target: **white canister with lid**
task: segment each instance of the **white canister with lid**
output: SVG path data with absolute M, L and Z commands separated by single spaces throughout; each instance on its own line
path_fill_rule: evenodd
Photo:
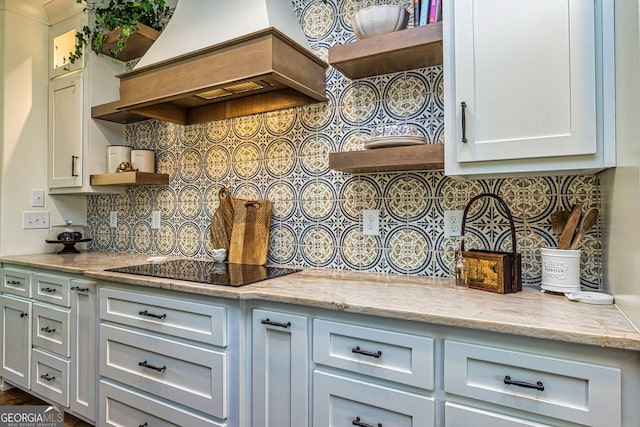
M 155 155 L 154 151 L 150 150 L 131 150 L 131 163 L 132 169 L 142 172 L 155 173 Z
M 131 147 L 116 145 L 111 145 L 107 147 L 107 173 L 115 173 L 120 163 L 125 162 L 129 163 L 131 160 L 131 153 L 132 149 Z

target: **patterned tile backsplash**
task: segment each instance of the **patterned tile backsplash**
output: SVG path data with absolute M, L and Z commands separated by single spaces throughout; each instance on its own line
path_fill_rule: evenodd
M 156 151 L 157 172 L 170 174 L 170 186 L 129 187 L 124 194 L 88 196 L 88 221 L 95 239 L 90 243 L 93 249 L 212 258 L 209 237 L 210 221 L 218 205 L 218 190 L 225 185 L 235 196 L 250 199 L 266 198 L 275 202 L 269 251 L 269 263 L 433 276 L 450 276 L 455 240 L 444 237 L 444 211 L 463 209 L 472 197 L 485 191 L 503 196 L 515 218 L 518 249 L 523 257 L 523 284 L 540 284 L 540 246 L 525 226 L 524 219 L 549 246 L 555 246 L 557 239 L 551 230 L 550 214 L 581 202 L 585 209 L 600 205 L 600 186 L 598 176 L 533 177 L 461 181 L 444 176 L 443 172 L 419 172 L 352 175 L 328 169 L 328 153 L 336 151 L 360 150 L 374 127 L 389 124 L 408 124 L 416 127 L 431 143 L 444 143 L 443 69 L 439 66 L 351 81 L 330 67 L 327 73 L 327 95 L 330 102 L 190 126 L 183 126 L 152 120 L 127 125 L 125 145 Z M 326 60 L 328 46 L 354 40 L 350 19 L 355 9 L 376 1 L 333 0 L 295 0 L 294 5 L 315 53 Z M 511 249 L 507 219 L 489 199 L 481 199 L 469 210 L 466 247 Z M 581 277 L 583 288 L 602 289 L 601 225 L 599 220 L 582 243 Z M 367 236 L 362 233 L 362 210 L 380 209 L 380 236 Z M 161 228 L 151 229 L 151 211 L 161 211 Z M 118 227 L 109 228 L 109 211 L 118 211 Z M 393 3 L 410 6 L 411 0 Z

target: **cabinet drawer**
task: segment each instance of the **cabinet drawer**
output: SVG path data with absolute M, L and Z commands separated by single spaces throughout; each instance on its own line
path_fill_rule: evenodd
M 386 427 L 427 427 L 434 426 L 435 420 L 435 402 L 433 398 L 418 395 L 382 386 L 319 371 L 314 371 L 313 400 L 313 427 L 337 427 L 357 425 L 377 426 L 381 424 Z
M 31 275 L 29 272 L 21 270 L 9 268 L 2 268 L 2 281 L 0 285 L 2 293 L 7 293 L 22 296 L 27 298 L 31 298 L 31 288 L 30 284 L 31 280 Z
M 65 357 L 70 357 L 70 336 L 69 332 L 70 324 L 70 310 L 57 308 L 35 303 L 33 305 L 32 341 L 34 346 L 46 349 Z
M 123 383 L 223 419 L 227 417 L 226 354 L 148 334 L 110 325 L 102 324 L 100 328 L 100 374 Z
M 70 305 L 70 285 L 71 279 L 66 277 L 44 274 L 33 274 L 32 278 L 33 286 L 33 299 L 69 307 Z
M 445 391 L 451 393 L 577 423 L 593 426 L 613 427 L 621 425 L 621 369 L 551 357 L 452 341 L 445 341 Z
M 31 390 L 66 407 L 69 406 L 68 390 L 69 378 L 69 361 L 53 355 L 44 352 L 37 349 L 32 349 L 32 365 Z
M 100 315 L 102 319 L 178 337 L 198 341 L 223 347 L 227 345 L 226 327 L 226 307 L 204 304 L 172 298 L 111 289 L 102 289 L 100 293 Z
M 367 327 L 316 319 L 313 325 L 313 357 L 315 362 L 375 377 L 398 382 L 422 388 L 432 390 L 434 386 L 434 344 L 433 339 L 419 336 Z
M 473 427 L 553 427 L 547 424 L 542 424 L 492 412 L 448 402 L 445 405 L 445 427 L 468 427 L 470 424 L 470 420 L 473 420 Z
M 106 380 L 101 380 L 99 387 L 100 392 L 99 415 L 99 425 L 112 427 L 129 426 L 178 427 L 182 426 L 199 427 L 226 427 L 227 423 L 218 423 L 173 405 L 167 402 L 156 399 L 148 395 L 121 386 Z

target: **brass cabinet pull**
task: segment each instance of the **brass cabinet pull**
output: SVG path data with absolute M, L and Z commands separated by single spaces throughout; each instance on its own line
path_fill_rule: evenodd
M 352 425 L 361 427 L 383 427 L 381 423 L 378 423 L 374 426 L 374 425 L 362 422 L 360 417 L 356 417 L 353 421 L 352 419 Z
M 159 367 L 149 364 L 146 360 L 142 362 L 137 363 L 139 364 L 137 365 L 143 367 L 147 368 L 161 372 L 166 370 L 166 365 L 161 366 L 163 367 Z
M 283 323 L 271 321 L 268 318 L 261 321 L 262 324 L 274 326 L 284 328 L 288 328 L 291 326 L 291 322 Z
M 362 350 L 359 346 L 355 346 L 357 347 L 352 348 L 352 353 L 360 354 L 376 358 L 380 358 L 381 354 L 382 356 L 382 351 L 372 352 L 364 350 Z
M 521 381 L 512 380 L 510 376 L 505 376 L 503 382 L 504 380 L 504 384 L 511 385 L 513 385 L 526 388 L 530 388 L 535 389 L 540 391 L 544 391 L 545 387 L 541 381 L 537 381 L 535 384 Z

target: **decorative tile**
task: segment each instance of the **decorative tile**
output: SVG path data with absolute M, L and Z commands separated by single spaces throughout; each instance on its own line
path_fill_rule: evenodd
M 540 282 L 540 245 L 524 224 L 524 218 L 549 247 L 558 242 L 551 228 L 550 214 L 583 202 L 583 209 L 601 206 L 599 176 L 528 177 L 499 179 L 457 180 L 438 172 L 348 174 L 328 169 L 329 152 L 361 150 L 373 127 L 394 124 L 415 125 L 430 143 L 444 143 L 444 67 L 438 66 L 365 78 L 352 81 L 330 66 L 325 76 L 328 102 L 188 126 L 152 120 L 126 125 L 124 145 L 155 150 L 157 172 L 170 174 L 169 186 L 133 187 L 118 195 L 89 195 L 86 216 L 93 237 L 89 248 L 211 258 L 210 223 L 218 204 L 218 190 L 226 185 L 236 197 L 270 199 L 274 204 L 268 259 L 269 263 L 444 277 L 450 276 L 455 240 L 443 236 L 445 210 L 462 210 L 475 195 L 489 191 L 504 198 L 514 215 L 518 251 L 522 254 L 524 284 L 535 286 Z M 354 11 L 380 2 L 374 0 L 293 0 L 293 5 L 316 56 L 326 61 L 330 47 L 355 40 L 352 28 Z M 469 211 L 465 248 L 512 248 L 506 219 L 491 200 L 478 200 Z M 583 288 L 603 290 L 602 222 L 598 222 L 582 242 L 581 279 Z M 362 210 L 380 209 L 381 236 L 365 236 L 362 232 Z M 150 228 L 151 210 L 160 210 L 162 222 L 158 231 Z M 109 228 L 109 211 L 118 210 L 119 227 Z M 412 0 L 389 0 L 388 4 L 398 4 L 411 10 Z

